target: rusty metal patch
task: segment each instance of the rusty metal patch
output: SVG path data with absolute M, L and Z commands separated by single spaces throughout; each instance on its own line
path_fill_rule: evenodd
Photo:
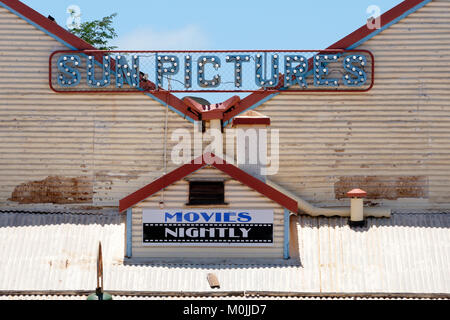
M 61 204 L 84 203 L 92 203 L 93 197 L 93 185 L 91 179 L 85 176 L 72 178 L 59 176 L 50 176 L 45 179 L 40 181 L 33 181 L 20 184 L 14 190 L 9 201 L 13 201 L 22 204 L 44 203 Z
M 378 199 L 395 200 L 399 198 L 428 198 L 428 176 L 342 176 L 334 185 L 335 195 L 336 199 L 340 199 L 347 198 L 346 194 L 350 189 L 359 188 L 365 190 L 367 193 L 367 199 Z

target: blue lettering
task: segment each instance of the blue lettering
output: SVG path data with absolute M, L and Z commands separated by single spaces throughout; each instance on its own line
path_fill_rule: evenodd
M 109 56 L 105 56 L 103 57 L 102 74 L 102 78 L 100 79 L 96 79 L 95 74 L 95 65 L 96 61 L 94 56 L 90 56 L 88 57 L 87 68 L 87 82 L 90 87 L 106 87 L 110 85 L 110 60 Z
M 334 78 L 323 78 L 329 73 L 329 69 L 327 68 L 327 64 L 338 61 L 339 55 L 337 54 L 324 54 L 320 55 L 316 55 L 314 58 L 314 86 L 328 86 L 335 87 L 339 85 L 338 80 L 340 79 Z
M 217 56 L 200 56 L 197 62 L 197 76 L 198 74 L 197 81 L 198 85 L 203 88 L 211 88 L 218 87 L 221 82 L 221 78 L 219 74 L 217 74 L 210 80 L 206 80 L 205 69 L 205 64 L 212 64 L 215 70 L 219 69 L 221 65 L 221 59 Z
M 262 59 L 263 59 L 262 55 L 258 53 L 255 59 L 255 82 L 257 86 L 264 87 L 275 87 L 278 83 L 278 79 L 279 71 L 278 73 L 279 61 L 279 56 L 276 54 L 272 55 L 271 60 L 271 77 L 267 79 L 264 75 L 267 71 L 262 68 L 265 64 Z
M 243 82 L 243 66 L 254 58 L 255 62 L 255 82 L 257 86 L 262 88 L 297 87 L 292 89 L 297 91 L 308 88 L 307 79 L 312 72 L 314 86 L 326 89 L 336 89 L 340 86 L 360 87 L 367 84 L 373 77 L 370 68 L 372 64 L 371 59 L 362 53 L 339 51 L 321 52 L 310 59 L 306 56 L 292 51 L 285 55 L 277 53 L 260 52 L 252 56 L 248 54 L 231 54 L 221 58 L 221 55 L 202 55 L 197 58 L 196 53 L 189 54 L 183 56 L 179 53 L 168 55 L 155 53 L 155 59 L 151 58 L 155 65 L 155 85 L 157 90 L 163 87 L 166 80 L 172 78 L 187 89 L 193 89 L 196 76 L 199 89 L 215 88 L 232 83 L 222 81 L 220 72 L 222 58 L 226 62 L 234 65 L 234 77 L 233 82 L 236 88 L 242 88 L 248 85 Z M 58 85 L 67 89 L 79 85 L 82 77 L 82 72 L 86 72 L 86 83 L 88 87 L 100 89 L 109 87 L 115 83 L 116 88 L 139 89 L 142 82 L 148 79 L 148 75 L 140 71 L 140 58 L 148 59 L 148 56 L 139 56 L 139 53 L 125 53 L 112 56 L 108 53 L 96 53 L 87 56 L 85 69 L 81 71 L 82 58 L 75 54 L 64 54 L 58 57 L 56 78 Z M 223 211 L 219 216 L 218 220 L 222 221 Z M 281 68 L 284 60 L 284 76 Z M 332 78 L 333 73 L 341 75 Z M 205 219 L 209 221 L 213 218 L 209 216 Z M 184 64 L 184 74 L 181 73 Z M 344 58 L 342 64 L 340 58 Z
M 308 69 L 308 60 L 304 56 L 298 55 L 289 55 L 285 57 L 285 74 L 286 78 L 284 83 L 284 87 L 288 87 L 297 84 L 301 87 L 307 87 L 306 76 Z M 294 63 L 296 65 L 294 68 Z
M 190 88 L 192 85 L 192 60 L 190 55 L 186 55 L 188 56 L 185 56 L 185 88 Z
M 346 85 L 351 86 L 360 86 L 364 85 L 367 79 L 367 75 L 364 69 L 353 65 L 353 63 L 359 63 L 361 67 L 366 65 L 367 61 L 365 56 L 359 55 L 355 55 L 351 56 L 346 56 L 343 62 L 343 66 L 347 73 L 343 76 L 343 80 Z M 353 77 L 349 76 L 352 75 Z
M 208 213 L 204 212 L 202 212 L 200 213 L 203 218 L 206 222 L 210 221 L 212 217 L 214 214 L 215 213 L 211 213 L 209 216 Z
M 222 221 L 221 216 L 222 215 L 221 212 L 216 212 L 215 214 L 216 216 L 215 221 L 217 222 L 221 222 Z
M 224 215 L 224 222 L 235 222 L 234 218 L 233 220 L 231 220 L 231 217 L 236 216 L 236 213 L 234 212 L 225 212 Z
M 250 222 L 252 219 L 249 213 L 245 212 L 240 212 L 238 215 L 238 219 L 236 219 L 240 222 Z
M 194 212 L 189 212 L 184 215 L 184 219 L 189 222 L 194 222 L 198 221 L 200 217 L 199 217 L 198 213 Z
M 79 71 L 77 68 L 81 62 L 79 57 L 75 55 L 67 55 L 65 56 L 61 56 L 58 60 L 58 70 L 62 73 L 59 73 L 57 80 L 59 85 L 63 87 L 72 87 L 78 85 L 81 79 Z M 70 62 L 71 66 L 69 64 Z
M 179 59 L 178 57 L 173 55 L 169 55 L 161 56 L 157 55 L 156 58 L 157 59 L 156 78 L 155 84 L 157 88 L 163 86 L 163 78 L 171 75 L 173 76 L 177 74 L 179 70 Z
M 239 88 L 242 84 L 242 69 L 243 65 L 241 65 L 245 62 L 250 62 L 250 56 L 248 55 L 230 55 L 226 57 L 226 62 L 229 63 L 234 62 L 235 66 L 235 86 Z
M 165 222 L 174 218 L 176 218 L 177 223 L 178 222 L 182 222 L 182 212 L 178 212 L 172 215 L 170 213 L 166 212 L 165 215 Z
M 124 84 L 124 78 L 130 87 L 131 86 L 135 88 L 139 87 L 140 80 L 139 73 L 139 58 L 137 55 L 133 55 L 131 64 L 128 64 L 127 59 L 123 56 L 118 55 L 116 58 L 116 87 L 121 88 Z

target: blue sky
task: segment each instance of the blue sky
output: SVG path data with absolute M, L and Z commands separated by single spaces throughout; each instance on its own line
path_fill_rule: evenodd
M 76 5 L 80 7 L 83 21 L 99 19 L 117 11 L 114 25 L 119 36 L 113 43 L 121 49 L 134 50 L 169 50 L 198 49 L 202 50 L 273 49 L 320 49 L 326 47 L 362 26 L 370 15 L 366 10 L 371 5 L 377 5 L 382 13 L 402 2 L 401 0 L 284 0 L 274 1 L 262 0 L 254 1 L 230 0 L 224 1 L 196 0 L 149 1 L 137 0 L 133 1 L 53 0 L 21 0 L 25 3 L 45 16 L 52 15 L 58 24 L 65 27 L 68 16 L 67 9 L 69 5 Z
M 316 0 L 244 1 L 240 0 L 214 1 L 195 0 L 191 1 L 174 0 L 170 1 L 123 1 L 111 0 L 107 1 L 77 0 L 24 0 L 22 1 L 44 15 L 52 15 L 60 25 L 65 26 L 68 15 L 66 10 L 69 5 L 78 5 L 81 9 L 83 21 L 101 18 L 114 12 L 119 13 L 114 23 L 120 38 L 115 42 L 123 49 L 279 49 L 318 49 L 326 47 L 363 25 L 369 16 L 366 12 L 368 5 L 377 5 L 383 13 L 402 1 L 400 0 Z

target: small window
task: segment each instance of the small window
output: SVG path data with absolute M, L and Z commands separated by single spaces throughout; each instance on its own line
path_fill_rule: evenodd
M 189 181 L 189 200 L 188 205 L 216 205 L 225 204 L 224 199 L 224 181 Z

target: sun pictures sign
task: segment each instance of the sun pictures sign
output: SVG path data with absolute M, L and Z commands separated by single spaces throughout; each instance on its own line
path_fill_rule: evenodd
M 273 210 L 209 209 L 170 209 L 166 210 L 152 209 L 143 209 L 143 245 L 148 246 L 168 245 L 177 246 L 256 246 L 261 247 L 273 246 Z
M 323 91 L 367 91 L 373 86 L 374 58 L 368 50 L 322 50 L 318 51 L 306 50 L 280 50 L 278 51 L 175 51 L 160 52 L 154 51 L 55 51 L 50 58 L 49 74 L 50 86 L 56 92 L 127 92 L 168 90 L 172 92 L 251 92 L 260 90 Z

